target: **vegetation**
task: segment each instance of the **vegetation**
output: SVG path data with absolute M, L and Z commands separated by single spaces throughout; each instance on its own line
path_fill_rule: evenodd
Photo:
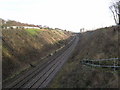
M 37 35 L 38 33 L 37 32 L 41 30 L 39 29 L 25 29 L 25 32 L 26 30 L 29 34 L 33 35 Z
M 11 20 L 6 21 L 2 19 L 3 26 L 26 26 L 37 27 L 37 25 L 32 24 L 22 23 L 17 21 Z
M 109 7 L 111 11 L 113 14 L 114 19 L 116 24 L 119 25 L 120 25 L 120 1 L 114 3 Z
M 3 80 L 4 81 L 18 74 L 22 71 L 26 70 L 26 69 L 30 68 L 31 63 L 32 64 L 36 65 L 39 61 L 39 63 L 43 61 L 45 59 L 41 59 L 44 57 L 48 55 L 56 50 L 60 48 L 66 43 L 67 43 L 69 38 L 71 37 L 71 33 L 66 32 L 62 31 L 53 30 L 35 29 L 4 29 L 2 32 L 3 35 L 2 40 L 3 40 L 2 47 L 2 60 L 3 58 L 2 64 L 3 62 L 2 66 L 3 74 L 2 72 Z
M 107 69 L 91 67 L 84 65 L 81 62 L 81 60 L 86 59 L 96 59 L 111 58 L 120 57 L 118 53 L 120 51 L 119 49 L 118 40 L 118 36 L 120 36 L 120 27 L 105 27 L 107 28 L 102 28 L 94 31 L 90 31 L 80 34 L 79 37 L 80 39 L 78 44 L 74 52 L 74 53 L 68 61 L 64 66 L 60 72 L 59 72 L 55 78 L 48 87 L 55 88 L 115 88 L 120 87 L 120 83 L 118 82 L 120 73 L 119 71 L 116 71 Z M 113 62 L 102 62 L 105 63 L 110 64 Z M 119 61 L 118 63 L 120 63 Z

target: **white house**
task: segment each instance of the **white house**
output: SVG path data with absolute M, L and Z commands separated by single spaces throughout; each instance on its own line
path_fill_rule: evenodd
M 24 29 L 41 29 L 38 27 L 33 27 L 27 26 L 23 26 Z
M 9 28 L 18 29 L 22 29 L 20 28 L 29 29 L 41 29 L 39 27 L 35 27 L 25 26 L 6 26 L 8 27 L 3 27 L 3 29 L 11 29 Z

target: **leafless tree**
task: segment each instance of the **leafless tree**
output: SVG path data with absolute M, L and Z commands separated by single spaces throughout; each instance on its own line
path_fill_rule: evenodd
M 114 3 L 109 7 L 112 13 L 116 24 L 119 25 L 120 25 L 120 1 Z

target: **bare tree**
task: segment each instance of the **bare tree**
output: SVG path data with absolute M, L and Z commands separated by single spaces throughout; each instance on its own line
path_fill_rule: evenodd
M 109 7 L 111 11 L 113 14 L 114 19 L 116 24 L 119 25 L 120 25 L 120 1 L 114 3 Z

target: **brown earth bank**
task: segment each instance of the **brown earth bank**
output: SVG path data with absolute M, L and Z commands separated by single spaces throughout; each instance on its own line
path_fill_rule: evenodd
M 113 69 L 103 68 L 93 67 L 87 66 L 81 63 L 82 60 L 85 59 L 99 59 L 116 58 L 120 58 L 120 40 L 120 26 L 112 26 L 114 27 L 109 27 L 98 29 L 94 31 L 90 31 L 80 34 L 79 37 L 80 39 L 78 44 L 72 56 L 71 57 L 54 79 L 49 85 L 48 87 L 53 88 L 116 88 L 120 87 L 119 78 L 120 80 L 120 72 L 119 70 L 115 70 L 115 72 Z M 119 61 L 118 64 L 120 65 Z
M 72 33 L 71 32 L 55 30 L 37 29 L 3 29 L 2 32 L 3 36 L 2 37 L 2 76 L 3 82 L 12 78 L 16 75 L 25 70 L 31 67 L 31 66 L 35 66 L 38 62 L 40 63 L 43 59 L 43 58 L 47 57 L 51 55 L 66 44 L 70 41 L 72 37 Z

